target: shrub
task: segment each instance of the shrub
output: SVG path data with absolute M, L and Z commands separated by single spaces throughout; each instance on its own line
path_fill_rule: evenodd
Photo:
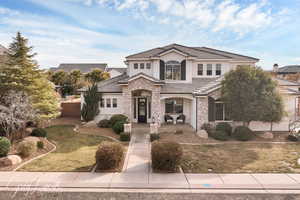
M 159 142 L 157 141 L 152 144 L 151 152 L 152 162 L 152 168 L 155 170 L 159 170 L 171 172 L 175 172 L 178 166 L 180 165 L 183 153 L 181 146 L 178 143 L 174 142 Z
M 111 121 L 107 119 L 102 119 L 104 120 L 99 121 L 97 125 L 99 128 L 110 128 L 111 126 Z
M 216 130 L 218 131 L 222 131 L 226 133 L 227 133 L 228 136 L 230 136 L 232 132 L 232 128 L 230 124 L 226 122 L 221 122 L 220 124 L 219 122 L 216 126 Z
M 212 137 L 217 140 L 225 141 L 229 139 L 229 136 L 228 135 L 225 131 L 217 130 L 213 132 Z
M 209 123 L 204 123 L 201 127 L 201 129 L 203 129 L 207 132 L 210 137 L 214 137 L 213 136 L 215 130 L 214 126 Z
M 37 144 L 37 148 L 39 149 L 43 149 L 44 148 L 44 144 L 43 141 L 38 141 Z
M 294 135 L 291 134 L 287 136 L 287 140 L 295 142 L 299 140 L 297 136 L 295 135 Z
M 126 133 L 122 132 L 120 135 L 120 140 L 123 141 L 130 141 L 131 136 L 130 133 Z
M 8 153 L 10 149 L 11 145 L 10 141 L 5 137 L 0 137 L 0 157 L 3 157 L 7 156 Z
M 97 169 L 104 170 L 114 169 L 118 167 L 121 163 L 124 156 L 124 149 L 122 145 L 118 143 L 114 142 L 104 142 L 99 145 L 95 158 L 96 158 Z
M 27 157 L 31 155 L 37 151 L 37 144 L 35 142 L 31 141 L 23 141 L 21 142 L 20 142 L 18 146 L 18 150 L 19 154 L 23 156 L 23 157 Z
M 119 134 L 124 131 L 124 123 L 126 122 L 122 121 L 119 121 L 115 123 L 112 127 L 112 128 L 116 134 Z
M 233 133 L 233 137 L 238 140 L 241 141 L 246 141 L 251 140 L 254 136 L 253 132 L 252 131 L 252 130 L 247 127 L 243 126 L 240 126 L 236 127 L 236 128 Z
M 183 130 L 179 129 L 181 130 L 176 130 L 175 133 L 176 135 L 183 134 Z
M 119 121 L 123 121 L 125 123 L 127 120 L 128 119 L 127 116 L 120 114 L 116 114 L 118 115 L 114 115 L 110 118 L 110 122 L 113 127 L 115 123 Z
M 160 135 L 157 133 L 153 133 L 151 134 L 150 135 L 150 141 L 152 142 L 156 140 L 159 140 L 160 139 Z
M 40 137 L 47 137 L 47 131 L 45 129 L 41 128 L 37 128 L 33 130 L 31 134 L 31 136 Z

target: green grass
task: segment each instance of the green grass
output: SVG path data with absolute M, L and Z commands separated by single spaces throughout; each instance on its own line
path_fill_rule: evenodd
M 300 158 L 300 145 L 295 143 L 295 144 L 246 144 L 240 143 L 242 144 L 231 144 L 209 145 L 199 145 L 195 146 L 189 145 L 183 145 L 184 153 L 182 165 L 183 171 L 187 173 L 260 173 L 291 173 L 300 172 L 299 166 L 297 164 L 297 159 Z M 209 171 L 210 168 L 213 171 Z
M 108 139 L 100 136 L 87 135 L 79 134 L 73 131 L 74 125 L 59 125 L 57 126 L 53 126 L 46 129 L 48 133 L 48 138 L 50 141 L 54 141 L 57 147 L 56 151 L 51 153 L 46 156 L 39 159 L 33 161 L 21 168 L 19 171 L 41 171 L 45 172 L 54 171 L 90 171 L 95 162 L 95 153 L 99 144 L 103 141 Z

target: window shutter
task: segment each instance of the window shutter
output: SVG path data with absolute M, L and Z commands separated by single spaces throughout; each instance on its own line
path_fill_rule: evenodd
M 165 65 L 164 61 L 160 60 L 160 80 L 165 80 Z
M 181 63 L 181 80 L 186 80 L 186 60 L 183 60 Z
M 215 121 L 215 101 L 212 97 L 208 97 L 208 119 L 210 122 Z

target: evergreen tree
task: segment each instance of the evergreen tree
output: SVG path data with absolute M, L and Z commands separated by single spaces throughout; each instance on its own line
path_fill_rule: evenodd
M 59 105 L 57 96 L 55 94 L 54 87 L 52 83 L 48 81 L 46 77 L 42 71 L 38 69 L 38 66 L 36 62 L 33 58 L 36 54 L 31 52 L 34 47 L 28 46 L 28 40 L 22 36 L 20 32 L 18 32 L 16 37 L 13 40 L 9 47 L 9 52 L 7 56 L 7 62 L 3 67 L 0 72 L 0 90 L 2 91 L 1 95 L 5 95 L 9 91 L 18 91 L 25 92 L 29 97 L 31 101 L 33 108 L 37 110 L 37 118 L 47 119 L 52 118 L 58 116 L 59 112 Z
M 101 82 L 99 81 L 105 80 L 110 78 L 110 74 L 108 72 L 104 72 L 100 69 L 96 68 L 97 69 L 94 69 L 90 72 L 86 74 L 85 75 L 85 79 L 93 84 L 96 83 Z
M 99 102 L 101 98 L 101 94 L 97 92 L 97 86 L 98 85 L 94 84 L 93 85 L 89 87 L 87 91 L 84 95 L 84 101 L 83 106 L 81 111 L 81 115 L 84 121 L 88 121 L 86 122 L 93 120 L 99 113 Z
M 261 69 L 256 67 L 246 66 L 240 66 L 235 70 L 233 70 L 226 74 L 224 79 L 222 83 L 222 99 L 226 104 L 229 110 L 230 115 L 233 121 L 241 121 L 248 126 L 251 121 L 265 121 L 272 122 L 281 120 L 283 111 L 283 107 L 281 99 L 279 95 L 276 91 L 276 82 L 272 80 L 271 76 L 265 72 Z

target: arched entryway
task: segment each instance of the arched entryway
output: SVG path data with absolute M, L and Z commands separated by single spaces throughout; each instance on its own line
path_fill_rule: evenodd
M 132 91 L 133 107 L 133 117 L 135 122 L 140 123 L 147 123 L 151 122 L 152 113 L 151 112 L 151 104 L 152 92 L 147 90 L 134 90 L 136 91 Z

